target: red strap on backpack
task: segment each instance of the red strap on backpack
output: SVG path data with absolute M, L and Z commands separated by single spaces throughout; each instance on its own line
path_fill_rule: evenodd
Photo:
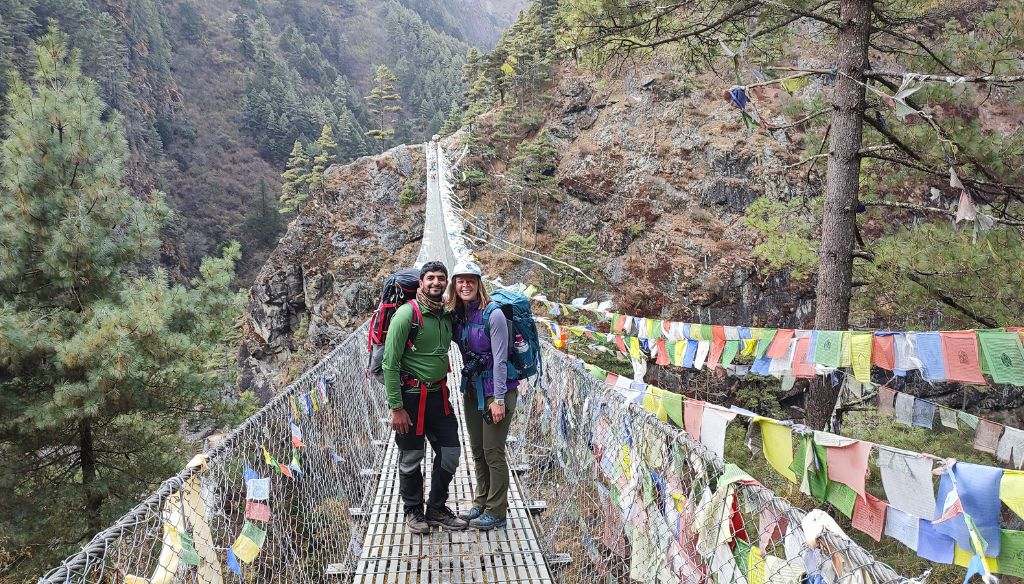
M 418 381 L 420 392 L 420 397 L 418 405 L 417 421 L 416 426 L 416 435 L 420 436 L 424 435 L 425 413 L 428 390 L 427 384 L 421 381 Z M 443 409 L 445 417 L 450 415 L 449 401 L 447 383 L 447 378 L 441 379 L 441 388 L 443 400 Z

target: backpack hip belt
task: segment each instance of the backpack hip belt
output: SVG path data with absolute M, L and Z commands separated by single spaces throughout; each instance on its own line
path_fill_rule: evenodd
M 426 403 L 429 385 L 425 382 L 416 379 L 411 377 L 403 377 L 402 383 L 405 389 L 418 388 L 420 395 L 417 410 L 416 435 L 420 436 L 424 435 L 425 418 Z M 444 415 L 448 416 L 451 412 L 449 405 L 449 397 L 447 383 L 447 379 L 445 376 L 440 382 L 443 404 Z

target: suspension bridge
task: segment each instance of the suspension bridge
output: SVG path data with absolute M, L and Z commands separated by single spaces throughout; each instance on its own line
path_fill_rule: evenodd
M 397 458 L 383 388 L 364 374 L 367 328 L 365 323 L 243 424 L 211 446 L 83 548 L 38 580 L 41 584 L 102 582 L 136 584 L 255 582 L 367 582 L 690 583 L 911 582 L 846 538 L 831 533 L 809 534 L 806 514 L 724 461 L 678 428 L 660 421 L 618 390 L 591 376 L 577 360 L 543 342 L 544 378 L 523 386 L 507 449 L 512 478 L 508 529 L 489 532 L 436 532 L 421 537 L 406 532 L 397 487 Z M 451 207 L 450 163 L 439 143 L 426 143 L 427 207 L 419 261 L 442 258 L 449 266 L 468 254 L 459 220 Z M 464 455 L 451 489 L 450 505 L 464 510 L 472 500 L 474 474 L 462 420 Z M 451 387 L 458 387 L 459 352 L 453 352 Z

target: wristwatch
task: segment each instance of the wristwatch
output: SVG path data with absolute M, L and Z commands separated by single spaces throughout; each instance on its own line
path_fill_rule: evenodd
M 505 402 L 504 398 L 495 398 L 494 401 L 496 404 L 504 407 L 505 403 Z

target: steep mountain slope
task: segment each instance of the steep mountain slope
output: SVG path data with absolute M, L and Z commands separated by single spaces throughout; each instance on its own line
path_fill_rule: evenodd
M 99 82 L 105 102 L 122 114 L 132 153 L 128 180 L 138 192 L 154 187 L 165 191 L 178 216 L 165 237 L 164 262 L 184 276 L 193 275 L 200 259 L 233 238 L 243 241 L 242 281 L 249 281 L 283 231 L 284 221 L 275 213 L 282 169 L 295 140 L 311 143 L 325 124 L 331 127 L 339 145 L 330 157 L 338 161 L 352 160 L 377 149 L 364 135 L 374 125 L 363 98 L 369 91 L 374 70 L 383 63 L 395 70 L 403 110 L 396 119 L 394 143 L 417 142 L 436 132 L 461 94 L 460 71 L 469 46 L 489 47 L 525 1 L 497 2 L 482 0 L 408 0 L 328 2 L 324 0 L 219 0 L 215 2 L 132 0 L 12 0 L 0 3 L 0 91 L 5 92 L 9 72 L 26 72 L 25 50 L 30 42 L 44 31 L 49 20 L 69 35 L 70 44 L 80 50 L 84 72 Z

